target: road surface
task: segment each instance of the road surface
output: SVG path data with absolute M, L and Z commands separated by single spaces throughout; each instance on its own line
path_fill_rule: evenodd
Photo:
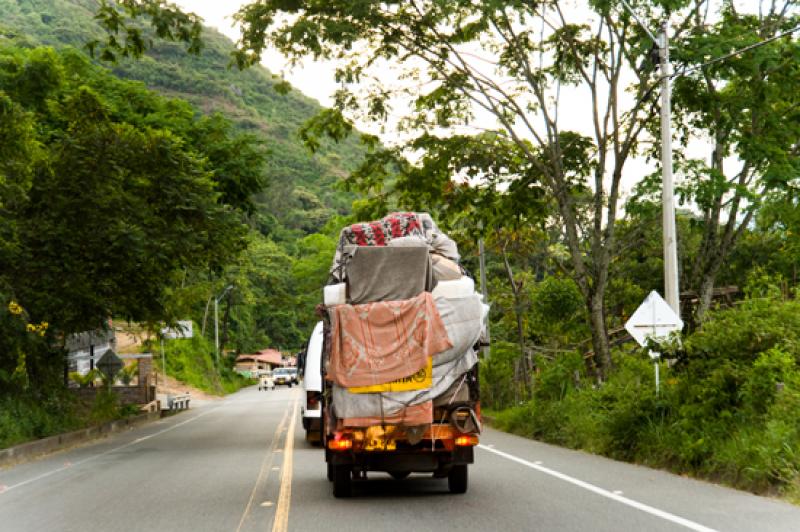
M 800 507 L 665 473 L 526 440 L 487 429 L 470 470 L 470 490 L 464 495 L 449 495 L 446 480 L 414 475 L 399 482 L 382 473 L 372 473 L 366 482 L 356 483 L 352 499 L 333 499 L 322 451 L 306 443 L 298 415 L 302 390 L 282 388 L 261 392 L 253 388 L 87 446 L 0 471 L 0 532 L 59 531 L 185 531 L 189 532 L 250 531 L 463 531 L 467 530 L 536 531 L 800 531 Z

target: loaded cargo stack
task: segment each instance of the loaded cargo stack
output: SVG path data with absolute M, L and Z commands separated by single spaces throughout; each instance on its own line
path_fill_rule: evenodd
M 333 480 L 335 497 L 350 496 L 352 478 L 366 478 L 366 471 L 386 471 L 399 480 L 412 472 L 425 472 L 447 479 L 451 492 L 462 493 L 467 490 L 467 464 L 471 463 L 481 428 L 477 363 L 488 307 L 474 290 L 474 282 L 459 265 L 460 258 L 455 242 L 439 230 L 429 214 L 404 212 L 391 214 L 380 220 L 348 226 L 341 231 L 328 285 L 324 288 L 325 324 L 324 370 L 326 385 L 324 396 L 324 437 L 329 480 Z

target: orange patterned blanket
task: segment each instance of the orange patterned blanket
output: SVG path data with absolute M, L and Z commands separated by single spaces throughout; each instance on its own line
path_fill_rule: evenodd
M 424 292 L 415 298 L 399 301 L 378 302 L 360 305 L 337 305 L 330 310 L 332 331 L 331 342 L 331 355 L 328 370 L 329 377 L 340 386 L 368 386 L 387 383 L 416 373 L 426 365 L 428 357 L 453 347 L 430 292 Z

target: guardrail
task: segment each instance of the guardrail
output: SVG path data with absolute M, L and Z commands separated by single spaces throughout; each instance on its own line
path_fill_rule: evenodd
M 161 410 L 167 410 L 174 411 L 188 409 L 190 405 L 191 395 L 187 393 L 186 394 L 166 395 L 160 395 L 159 400 L 161 404 Z

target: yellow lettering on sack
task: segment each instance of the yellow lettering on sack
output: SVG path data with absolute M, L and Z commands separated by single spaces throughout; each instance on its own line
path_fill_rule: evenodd
M 364 450 L 369 451 L 391 451 L 396 450 L 396 441 L 394 437 L 396 431 L 396 427 L 389 425 L 385 427 L 377 426 L 371 426 L 366 429 L 364 444 Z
M 412 375 L 395 380 L 388 383 L 376 385 L 353 387 L 347 388 L 350 393 L 377 393 L 407 391 L 420 390 L 431 387 L 432 383 L 432 358 L 428 357 L 426 366 Z

